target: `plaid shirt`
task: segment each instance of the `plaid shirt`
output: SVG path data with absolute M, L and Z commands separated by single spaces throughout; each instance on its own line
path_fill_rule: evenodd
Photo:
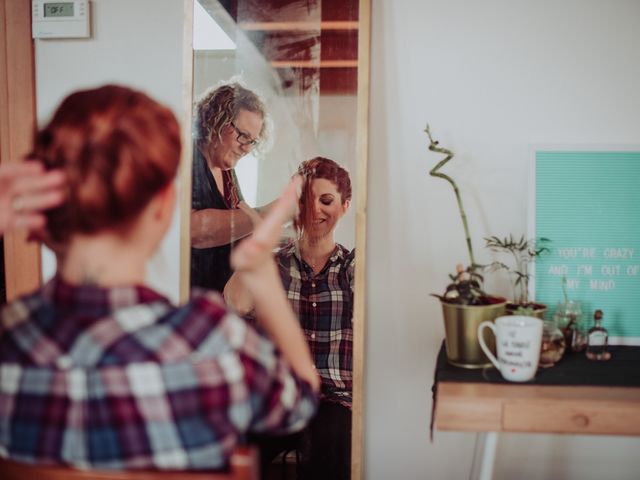
M 296 242 L 292 242 L 280 250 L 276 255 L 276 259 L 285 290 L 294 310 L 298 316 L 313 357 L 316 368 L 322 380 L 322 396 L 324 400 L 336 402 L 350 408 L 352 403 L 353 309 L 353 297 L 355 250 L 350 252 L 338 243 L 321 273 L 315 274 L 310 266 L 302 258 Z
M 232 450 L 248 431 L 293 431 L 303 428 L 314 413 L 317 401 L 308 384 L 296 378 L 288 366 L 279 357 L 272 343 L 234 314 L 228 312 L 218 294 L 198 292 L 186 306 L 177 308 L 156 292 L 141 286 L 105 289 L 93 286 L 71 286 L 57 277 L 37 292 L 12 303 L 1 310 L 0 341 L 0 456 L 27 462 L 60 463 L 83 467 L 118 469 L 154 468 L 161 469 L 217 469 L 226 466 Z

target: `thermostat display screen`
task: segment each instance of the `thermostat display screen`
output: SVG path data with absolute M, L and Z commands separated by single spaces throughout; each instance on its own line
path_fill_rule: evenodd
M 44 3 L 44 17 L 74 17 L 74 3 L 72 2 L 61 3 Z

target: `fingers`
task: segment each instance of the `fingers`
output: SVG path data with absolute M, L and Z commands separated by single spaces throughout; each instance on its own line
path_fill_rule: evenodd
M 269 211 L 269 212 L 262 222 L 256 228 L 252 236 L 256 241 L 275 247 L 279 239 L 282 226 L 290 217 L 296 205 L 302 183 L 301 177 L 296 175 L 289 183 L 280 197 Z
M 39 161 L 24 161 L 22 162 L 17 162 L 3 163 L 0 169 L 0 178 L 12 180 L 26 176 L 37 175 L 44 172 L 44 167 Z
M 51 171 L 44 173 L 36 173 L 26 174 L 22 172 L 14 178 L 12 189 L 14 196 L 37 194 L 55 192 L 62 193 L 62 188 L 65 181 L 64 173 L 60 171 Z
M 24 229 L 30 230 L 42 228 L 45 224 L 45 216 L 40 212 L 60 205 L 65 199 L 65 174 L 60 171 L 53 171 L 45 172 L 43 165 L 36 161 L 25 161 L 0 165 L 0 232 Z
M 237 248 L 232 251 L 230 258 L 231 265 L 234 270 L 241 273 L 249 273 L 256 272 L 262 268 L 270 261 L 272 261 L 272 251 L 265 245 L 248 239 L 241 243 Z
M 243 201 L 238 204 L 238 208 L 246 214 L 250 219 L 254 227 L 258 225 L 262 220 L 258 212 Z
M 43 166 L 39 162 L 30 161 L 19 163 L 11 163 L 3 166 L 0 175 L 7 189 L 5 194 L 11 196 L 11 201 L 14 212 L 18 213 L 44 210 L 59 205 L 64 199 L 64 192 L 65 174 L 60 171 L 54 171 L 44 172 Z
M 263 220 L 259 222 L 252 235 L 246 239 L 232 252 L 230 260 L 234 270 L 245 272 L 253 271 L 264 265 L 271 258 L 273 249 L 277 244 L 283 224 L 288 220 L 297 202 L 301 181 L 300 177 L 295 177 L 288 185 Z
M 64 200 L 64 193 L 61 191 L 49 191 L 51 192 L 37 193 L 29 195 L 23 195 L 14 197 L 13 207 L 16 214 L 19 214 L 23 212 L 35 212 L 49 209 L 58 205 Z

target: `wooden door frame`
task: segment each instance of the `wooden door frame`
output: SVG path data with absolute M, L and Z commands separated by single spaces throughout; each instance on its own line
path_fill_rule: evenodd
M 0 0 L 0 162 L 4 163 L 20 161 L 30 150 L 36 126 L 35 73 L 33 41 L 31 37 L 31 2 L 20 0 Z M 34 242 L 27 242 L 27 235 L 24 231 L 4 235 L 5 282 L 6 282 L 7 302 L 34 289 L 41 285 L 41 252 L 40 245 Z

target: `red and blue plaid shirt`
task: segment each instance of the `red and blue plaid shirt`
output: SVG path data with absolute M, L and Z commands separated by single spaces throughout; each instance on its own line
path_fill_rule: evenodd
M 198 292 L 187 305 L 176 308 L 166 298 L 143 286 L 104 289 L 93 286 L 72 286 L 56 277 L 39 291 L 16 301 L 1 310 L 0 341 L 0 456 L 27 462 L 67 464 L 82 467 L 121 469 L 151 468 L 166 469 L 217 469 L 225 466 L 234 447 L 251 431 L 295 431 L 304 427 L 315 411 L 317 400 L 308 384 L 295 377 L 288 365 L 280 358 L 272 342 L 226 308 L 218 294 Z
M 302 258 L 296 242 L 291 242 L 276 253 L 276 259 L 285 290 L 294 310 L 298 316 L 304 333 L 310 348 L 315 365 L 322 382 L 322 400 L 337 402 L 351 409 L 352 402 L 353 310 L 353 295 L 355 256 L 355 250 L 349 251 L 343 246 L 338 244 L 321 272 L 314 274 L 313 270 Z

